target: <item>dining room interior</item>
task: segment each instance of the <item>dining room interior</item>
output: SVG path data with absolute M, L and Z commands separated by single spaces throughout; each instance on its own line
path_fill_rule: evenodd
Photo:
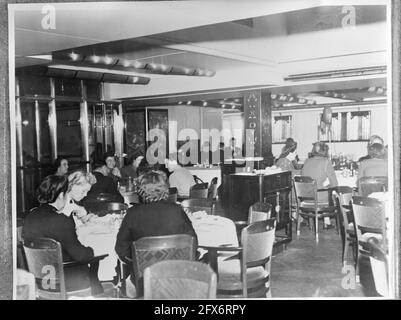
M 352 299 L 397 297 L 397 249 L 392 172 L 392 138 L 390 1 L 306 1 L 215 0 L 211 1 L 150 1 L 86 3 L 10 4 L 12 44 L 10 50 L 10 107 L 13 142 L 13 217 L 16 236 L 15 262 L 18 278 L 14 298 L 39 299 L 133 299 L 329 298 Z M 65 237 L 50 236 L 57 227 L 50 222 L 35 222 L 35 211 L 46 205 L 56 209 L 74 223 L 74 240 L 93 251 L 90 258 L 66 260 Z M 69 268 L 84 268 L 98 277 L 101 288 L 71 289 Z M 45 187 L 63 190 L 69 200 L 63 205 L 44 199 Z M 43 286 L 44 269 L 50 262 L 55 269 L 56 287 Z M 74 189 L 80 173 L 89 187 L 80 194 Z M 185 217 L 176 218 L 176 209 L 185 212 Z M 68 167 L 61 173 L 63 160 Z

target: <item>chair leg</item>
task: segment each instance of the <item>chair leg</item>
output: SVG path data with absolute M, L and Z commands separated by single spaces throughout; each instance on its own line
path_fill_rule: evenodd
M 336 224 L 336 228 L 337 234 L 341 235 L 340 234 L 339 227 L 340 229 L 339 218 L 338 214 L 337 212 L 335 218 Z
M 318 214 L 319 213 L 315 212 L 315 237 L 317 243 L 318 241 Z
M 349 239 L 345 239 L 345 243 L 344 243 L 342 259 L 343 266 L 345 266 L 347 261 L 348 253 L 348 249 L 350 244 L 348 240 Z
M 297 219 L 296 226 L 296 233 L 298 237 L 300 234 L 300 216 L 298 208 L 297 207 L 296 221 Z

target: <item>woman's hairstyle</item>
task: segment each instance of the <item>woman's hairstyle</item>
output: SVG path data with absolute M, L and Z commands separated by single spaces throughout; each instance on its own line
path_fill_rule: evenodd
M 104 153 L 103 157 L 103 161 L 105 165 L 107 158 L 111 157 L 114 158 L 115 158 L 115 156 L 114 152 L 110 151 L 105 153 Z
M 72 173 L 68 176 L 68 180 L 69 184 L 68 187 L 68 192 L 71 191 L 72 187 L 76 185 L 80 185 L 87 184 L 94 185 L 96 182 L 96 178 L 92 173 L 88 173 L 84 171 L 80 170 L 79 170 Z
M 382 159 L 386 158 L 386 153 L 385 148 L 382 144 L 378 143 L 373 143 L 375 144 L 370 145 L 368 149 L 368 153 L 371 158 L 377 158 Z
M 297 142 L 294 141 L 293 138 L 288 138 L 286 141 L 285 145 L 282 149 L 282 151 L 279 157 L 280 158 L 284 158 L 288 156 L 288 154 L 294 152 L 297 148 Z
M 51 203 L 55 202 L 58 197 L 61 193 L 66 193 L 68 188 L 68 179 L 64 176 L 51 175 L 44 178 L 37 190 L 37 199 L 40 204 L 44 204 Z
M 141 156 L 144 158 L 141 161 L 141 165 L 142 163 L 142 162 L 146 161 L 145 158 L 144 154 L 141 152 L 135 152 L 128 160 L 128 164 L 131 165 L 132 165 L 135 160 L 139 157 Z
M 141 203 L 148 203 L 155 202 L 167 199 L 169 194 L 169 185 L 167 181 L 167 176 L 164 172 L 160 171 L 150 171 L 143 174 L 139 179 L 138 193 L 140 197 Z
M 61 164 L 62 160 L 64 160 L 69 161 L 66 158 L 62 157 L 57 157 L 53 164 L 53 173 L 56 173 Z
M 329 148 L 327 144 L 323 142 L 318 141 L 313 144 L 313 147 L 311 152 L 309 155 L 309 157 L 320 156 L 324 157 L 328 157 L 328 152 Z
M 376 135 L 372 135 L 369 139 L 368 147 L 369 146 L 375 144 L 379 144 L 384 145 L 384 141 L 380 136 Z

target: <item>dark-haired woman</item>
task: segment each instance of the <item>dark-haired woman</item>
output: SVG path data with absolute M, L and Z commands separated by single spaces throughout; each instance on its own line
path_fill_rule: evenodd
M 146 162 L 143 155 L 141 154 L 136 154 L 131 157 L 130 157 L 128 165 L 123 167 L 121 170 L 121 175 L 123 179 L 133 178 L 134 179 L 138 177 L 138 169 L 140 166 L 144 166 Z
M 73 217 L 65 215 L 62 210 L 66 204 L 68 185 L 68 177 L 52 175 L 45 178 L 40 185 L 37 191 L 37 199 L 40 205 L 29 213 L 25 220 L 22 235 L 25 240 L 31 240 L 39 238 L 50 238 L 60 242 L 62 249 L 63 261 L 71 261 L 86 262 L 95 256 L 92 248 L 83 246 L 79 241 L 77 237 L 75 223 Z M 65 273 L 66 287 L 67 291 L 72 291 L 82 289 L 92 285 L 92 293 L 98 293 L 101 287 L 96 275 L 91 272 L 88 265 L 85 265 L 76 267 L 66 268 Z
M 55 160 L 54 165 L 54 175 L 59 176 L 66 176 L 68 173 L 69 168 L 69 164 L 68 160 L 62 157 L 59 157 Z
M 163 172 L 155 171 L 150 171 L 141 176 L 139 182 L 138 193 L 140 197 L 141 204 L 130 208 L 123 220 L 118 234 L 115 249 L 120 258 L 124 261 L 126 257 L 131 257 L 130 247 L 132 242 L 144 237 L 180 234 L 188 234 L 194 238 L 195 246 L 197 246 L 197 236 L 190 220 L 180 205 L 167 201 L 169 192 L 168 191 L 169 186 L 167 182 L 167 177 Z

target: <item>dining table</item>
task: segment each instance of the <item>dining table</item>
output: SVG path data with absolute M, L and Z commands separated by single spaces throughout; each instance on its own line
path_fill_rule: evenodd
M 215 247 L 222 246 L 238 246 L 238 239 L 234 222 L 230 219 L 225 217 L 214 215 L 209 215 L 204 211 L 200 211 L 189 214 L 189 217 L 191 221 L 198 238 L 198 246 L 211 246 Z
M 76 222 L 76 231 L 79 241 L 85 246 L 91 247 L 94 251 L 95 256 L 106 254 L 108 254 L 108 256 L 99 262 L 98 276 L 100 281 L 111 281 L 116 274 L 115 268 L 118 260 L 118 256 L 114 249 L 119 228 L 121 224 L 123 216 L 122 214 L 108 214 L 101 217 L 97 216 L 93 216 L 88 222 L 83 223 L 78 220 Z
M 339 187 L 340 186 L 347 186 L 352 188 L 356 188 L 357 186 L 357 175 L 355 174 L 351 175 L 349 171 L 343 170 L 336 170 L 335 172 Z

